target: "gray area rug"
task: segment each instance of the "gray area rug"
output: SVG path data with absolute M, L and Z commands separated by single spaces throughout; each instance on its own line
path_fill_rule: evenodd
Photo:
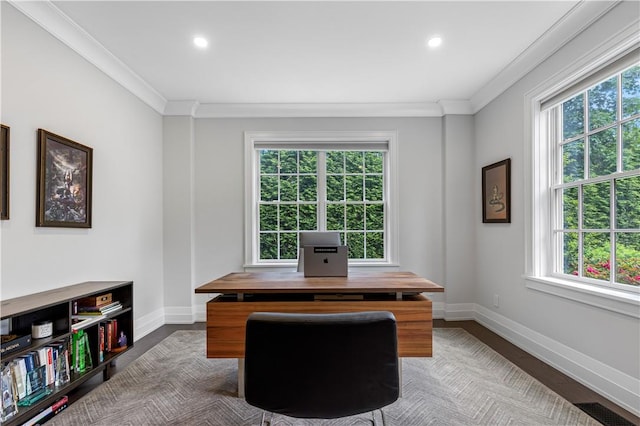
M 434 356 L 430 358 L 403 358 L 403 397 L 376 414 L 378 421 L 382 415 L 387 425 L 403 426 L 428 425 L 600 425 L 596 421 L 462 329 L 434 329 Z M 47 423 L 51 425 L 215 425 L 227 426 L 259 424 L 262 412 L 236 397 L 237 375 L 237 361 L 205 358 L 205 331 L 177 331 L 147 352 Z M 274 415 L 272 425 L 309 425 L 338 426 L 371 424 L 371 413 L 334 420 L 304 420 Z

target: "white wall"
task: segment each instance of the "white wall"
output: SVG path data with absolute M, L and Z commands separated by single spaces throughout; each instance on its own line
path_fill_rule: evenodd
M 1 298 L 5 299 L 91 280 L 134 280 L 136 339 L 157 325 L 152 320 L 163 307 L 162 245 L 162 119 L 158 114 L 8 4 L 2 1 L 1 122 L 11 127 L 11 220 L 1 222 L 2 248 L 0 283 Z M 93 192 L 93 225 L 91 229 L 35 228 L 36 168 L 36 135 L 40 127 L 94 148 Z
M 509 157 L 512 161 L 512 224 L 478 224 L 476 237 L 477 285 L 475 302 L 479 305 L 480 316 L 488 325 L 564 370 L 634 412 L 640 412 L 639 400 L 640 396 L 640 321 L 634 318 L 543 293 L 527 288 L 524 276 L 527 250 L 525 236 L 525 190 L 531 183 L 531 176 L 525 175 L 525 165 L 531 160 L 529 151 L 525 149 L 529 129 L 525 127 L 525 94 L 551 78 L 620 30 L 632 24 L 637 25 L 639 5 L 635 2 L 624 2 L 487 106 L 476 115 L 476 160 L 475 169 Z M 480 213 L 480 190 L 474 198 L 477 217 Z M 493 305 L 494 295 L 499 295 L 499 308 Z M 478 173 L 475 187 L 480 189 L 480 174 Z
M 439 283 L 443 280 L 443 229 L 442 198 L 443 178 L 441 118 L 388 118 L 298 119 L 196 119 L 195 124 L 194 189 L 195 193 L 194 282 L 196 286 L 226 274 L 243 268 L 244 254 L 244 131 L 398 130 L 400 238 L 399 252 L 401 269 L 414 271 Z M 197 309 L 203 313 L 203 299 L 199 299 Z

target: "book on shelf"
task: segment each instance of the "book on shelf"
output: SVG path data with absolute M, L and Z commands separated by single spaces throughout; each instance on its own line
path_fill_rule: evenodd
M 19 350 L 29 346 L 32 338 L 31 334 L 21 335 L 11 334 L 6 335 L 2 335 L 1 338 L 0 351 L 0 355 L 5 356 L 11 353 Z
M 59 399 L 50 406 L 46 408 L 26 422 L 21 425 L 24 426 L 36 426 L 44 424 L 46 422 L 66 408 L 67 408 L 68 404 L 68 396 L 65 395 Z
M 116 301 L 116 302 L 101 306 L 78 306 L 77 311 L 77 315 L 104 315 L 118 311 L 124 308 L 120 302 Z
M 80 330 L 99 322 L 105 319 L 107 317 L 104 315 L 72 315 L 72 331 Z

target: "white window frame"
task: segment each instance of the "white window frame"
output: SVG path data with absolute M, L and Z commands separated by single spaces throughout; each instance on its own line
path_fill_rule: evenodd
M 244 133 L 245 151 L 245 268 L 281 268 L 290 269 L 297 266 L 297 261 L 259 261 L 258 222 L 259 171 L 257 165 L 258 150 L 255 146 L 264 143 L 275 143 L 283 145 L 291 145 L 291 149 L 304 149 L 304 145 L 329 149 L 339 150 L 341 144 L 353 146 L 361 144 L 364 150 L 373 143 L 384 143 L 387 147 L 385 158 L 385 187 L 387 187 L 384 231 L 385 235 L 385 260 L 350 261 L 350 267 L 398 267 L 398 238 L 399 234 L 398 209 L 397 131 L 270 131 L 260 132 L 248 131 Z
M 554 276 L 553 272 L 554 260 L 551 248 L 553 231 L 553 216 L 551 198 L 553 147 L 548 143 L 552 126 L 547 121 L 548 114 L 541 110 L 542 103 L 550 98 L 611 63 L 631 50 L 639 47 L 636 29 L 628 28 L 573 63 L 568 67 L 530 91 L 525 96 L 525 117 L 524 136 L 528 147 L 525 164 L 525 261 L 526 269 L 524 275 L 526 286 L 531 289 L 636 318 L 640 318 L 640 294 L 634 290 L 630 291 L 589 284 L 587 280 L 575 280 Z

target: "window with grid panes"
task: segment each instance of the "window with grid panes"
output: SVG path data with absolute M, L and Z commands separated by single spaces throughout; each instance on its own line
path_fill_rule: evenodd
M 548 119 L 553 157 L 551 194 L 553 271 L 557 275 L 580 280 L 591 284 L 608 286 L 623 289 L 638 288 L 640 284 L 640 65 L 635 64 L 612 74 L 592 85 L 572 94 L 565 100 L 548 109 Z
M 258 203 L 259 217 L 259 260 L 297 260 L 299 231 L 327 230 L 340 232 L 342 241 L 348 246 L 350 259 L 365 260 L 380 260 L 385 258 L 384 239 L 384 151 L 330 151 L 271 149 L 261 149 L 259 153 L 259 167 L 260 195 Z
M 249 228 L 247 264 L 291 264 L 296 262 L 299 249 L 299 232 L 304 231 L 339 231 L 342 243 L 348 246 L 349 260 L 358 264 L 389 264 L 394 256 L 392 246 L 394 227 L 390 225 L 393 208 L 390 195 L 391 181 L 391 136 L 379 137 L 352 132 L 342 140 L 332 133 L 322 138 L 303 141 L 294 140 L 254 140 L 249 135 L 247 148 L 249 152 L 247 167 L 251 167 L 252 177 L 247 177 L 252 184 L 247 202 L 254 206 L 254 215 L 247 217 Z

